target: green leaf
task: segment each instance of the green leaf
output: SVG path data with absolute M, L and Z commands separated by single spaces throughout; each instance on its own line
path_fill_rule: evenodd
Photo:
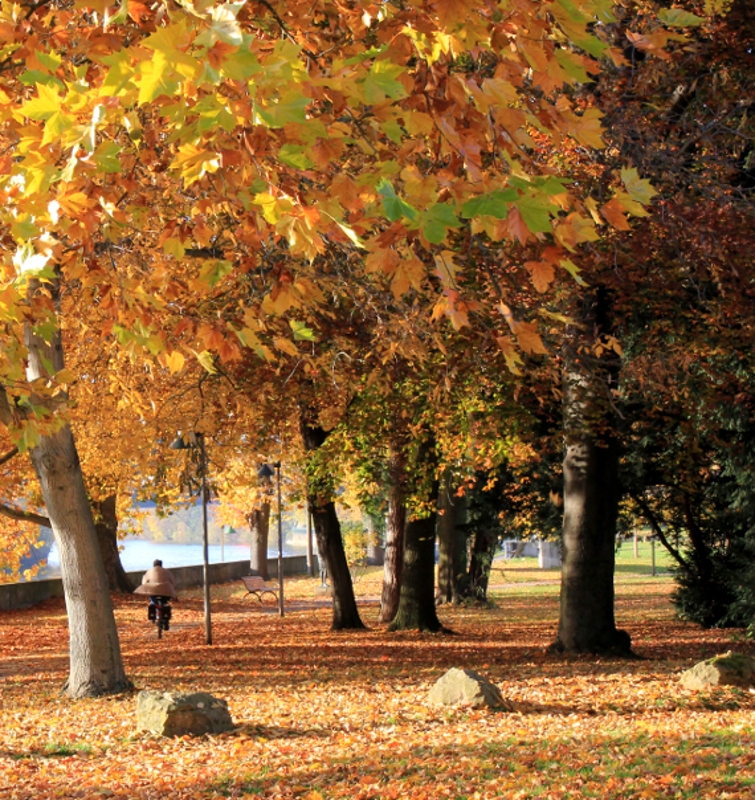
M 113 16 L 109 16 L 105 15 L 104 24 L 105 29 L 113 25 L 117 25 L 124 24 L 128 19 L 128 0 L 121 0 L 118 10 Z
M 381 123 L 380 126 L 381 130 L 385 133 L 389 140 L 396 144 L 401 144 L 403 138 L 404 132 L 400 124 L 395 120 L 388 120 Z
M 678 8 L 673 8 L 669 9 L 661 9 L 658 13 L 659 18 L 667 25 L 675 27 L 695 27 L 700 25 L 705 22 L 705 19 L 685 10 Z
M 515 204 L 519 211 L 524 222 L 532 233 L 539 233 L 550 232 L 552 229 L 552 213 L 557 209 L 550 201 L 547 196 L 532 194 L 521 197 Z
M 163 242 L 163 252 L 167 255 L 172 256 L 178 260 L 183 259 L 185 254 L 185 247 L 180 239 L 174 237 L 170 237 Z
M 567 258 L 562 258 L 559 263 L 574 279 L 578 285 L 584 286 L 588 285 L 581 276 L 579 267 L 574 262 Z
M 314 342 L 318 340 L 315 334 L 305 323 L 294 320 L 290 320 L 289 324 L 292 330 L 295 341 L 307 341 Z
M 233 131 L 235 127 L 235 118 L 226 105 L 219 100 L 217 96 L 210 95 L 201 99 L 194 107 L 193 111 L 199 114 L 199 119 L 196 125 L 196 132 L 201 133 L 214 131 L 220 128 L 229 132 Z
M 555 51 L 555 57 L 557 61 L 569 77 L 580 83 L 586 83 L 591 80 L 584 68 L 581 62 L 577 60 L 575 55 L 568 50 L 561 48 Z
M 306 123 L 306 117 L 305 110 L 312 100 L 295 91 L 286 94 L 277 102 L 265 107 L 255 102 L 253 113 L 253 124 L 260 124 L 270 128 L 280 128 L 290 123 Z
M 26 215 L 22 215 L 15 219 L 11 227 L 11 234 L 16 241 L 27 241 L 32 239 L 40 233 L 38 228 L 34 221 L 34 218 Z
M 396 78 L 404 72 L 403 67 L 386 60 L 376 60 L 372 65 L 363 82 L 363 90 L 365 102 L 370 105 L 382 103 L 389 98 L 395 100 L 401 99 L 407 96 L 407 92 L 404 87 Z
M 185 45 L 189 38 L 186 19 L 182 19 L 180 22 L 159 28 L 152 34 L 142 41 L 142 45 L 154 51 L 156 55 L 161 54 L 173 70 L 185 78 L 193 78 L 200 70 L 200 62 L 185 51 Z
M 377 185 L 377 190 L 383 197 L 383 202 L 384 212 L 388 220 L 393 222 L 399 219 L 403 216 L 412 221 L 416 220 L 418 216 L 417 210 L 406 202 L 396 194 L 391 182 L 385 178 L 381 178 Z
M 282 146 L 279 151 L 278 158 L 282 163 L 297 169 L 304 170 L 311 169 L 314 165 L 307 155 L 303 147 L 288 143 Z
M 105 173 L 118 173 L 122 171 L 122 166 L 119 157 L 121 150 L 120 146 L 113 142 L 103 141 L 96 149 L 94 153 L 94 159 L 100 170 Z
M 262 68 L 256 56 L 250 49 L 253 37 L 245 34 L 241 45 L 237 51 L 231 54 L 226 56 L 220 70 L 221 75 L 232 80 L 236 80 L 245 81 L 262 70 Z
M 441 244 L 445 239 L 449 228 L 458 228 L 462 225 L 451 205 L 439 203 L 433 206 L 419 215 L 419 223 L 420 229 L 424 237 L 432 244 Z
M 55 87 L 60 90 L 65 90 L 65 85 L 57 76 L 46 73 L 40 70 L 28 70 L 19 77 L 20 82 L 27 86 L 33 86 L 37 84 L 42 84 L 48 86 Z
M 511 206 L 519 196 L 518 192 L 512 188 L 503 190 L 496 190 L 490 193 L 476 197 L 463 204 L 461 211 L 461 216 L 468 219 L 483 216 L 490 216 L 496 219 L 506 219 Z
M 100 57 L 98 60 L 110 67 L 103 83 L 103 89 L 109 89 L 107 93 L 116 96 L 122 92 L 135 87 L 132 81 L 135 75 L 135 69 L 131 62 L 131 56 L 127 48 L 109 55 Z
M 143 61 L 140 65 L 141 79 L 139 83 L 139 94 L 138 101 L 139 105 L 150 103 L 162 95 L 172 97 L 178 89 L 179 82 L 172 78 L 173 70 L 164 54 L 156 52 L 152 59 Z
M 233 271 L 233 265 L 230 261 L 222 260 L 209 259 L 204 262 L 200 271 L 200 278 L 206 282 L 213 289 L 221 279 Z

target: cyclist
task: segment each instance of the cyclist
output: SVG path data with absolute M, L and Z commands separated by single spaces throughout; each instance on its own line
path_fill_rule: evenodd
M 156 605 L 160 600 L 164 603 L 169 603 L 170 599 L 177 599 L 174 579 L 170 571 L 164 568 L 162 560 L 156 559 L 153 563 L 153 567 L 144 574 L 141 585 L 134 593 L 149 595 L 148 618 L 153 621 L 156 619 Z M 165 630 L 169 628 L 168 621 L 171 616 L 167 616 Z

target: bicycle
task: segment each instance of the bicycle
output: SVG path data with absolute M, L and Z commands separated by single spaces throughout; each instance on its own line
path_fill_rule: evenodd
M 172 615 L 171 597 L 165 596 L 151 596 L 148 608 L 148 619 L 156 625 L 157 634 L 157 638 L 161 640 L 163 631 L 168 631 L 170 628 L 170 622 Z

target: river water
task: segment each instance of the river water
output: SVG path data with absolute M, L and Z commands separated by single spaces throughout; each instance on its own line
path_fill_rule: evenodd
M 132 539 L 121 543 L 121 562 L 126 571 L 145 571 L 151 567 L 155 559 L 161 559 L 165 568 L 199 565 L 203 564 L 203 546 L 199 544 L 181 544 Z M 250 549 L 248 545 L 226 544 L 222 547 L 218 545 L 210 545 L 208 549 L 209 563 L 221 563 L 225 561 L 233 561 L 250 560 Z M 54 543 L 48 557 L 47 568 L 40 572 L 39 579 L 60 577 L 60 566 L 57 548 Z M 296 555 L 294 551 L 286 548 L 283 555 Z M 277 550 L 268 552 L 269 558 L 277 557 Z

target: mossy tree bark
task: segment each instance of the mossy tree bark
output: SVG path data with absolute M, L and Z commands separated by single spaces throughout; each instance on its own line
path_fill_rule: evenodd
M 340 526 L 331 492 L 327 480 L 310 473 L 307 489 L 309 507 L 311 511 L 320 558 L 325 561 L 331 586 L 333 605 L 332 629 L 361 629 L 365 627 L 360 617 L 356 603 L 351 575 L 345 553 Z M 306 412 L 302 412 L 300 420 L 300 428 L 305 450 L 314 455 L 327 439 L 327 433 L 323 428 L 308 421 Z
M 410 516 L 405 528 L 403 571 L 398 609 L 389 627 L 390 631 L 411 630 L 438 632 L 443 628 L 437 616 L 435 598 L 435 548 L 437 517 L 438 481 L 434 476 L 436 461 L 433 438 L 428 435 L 427 440 L 421 443 L 417 453 L 415 466 L 417 474 L 415 481 L 420 495 L 414 499 L 423 499 L 424 503 L 417 503 L 418 510 Z M 418 487 L 424 486 L 424 491 Z

